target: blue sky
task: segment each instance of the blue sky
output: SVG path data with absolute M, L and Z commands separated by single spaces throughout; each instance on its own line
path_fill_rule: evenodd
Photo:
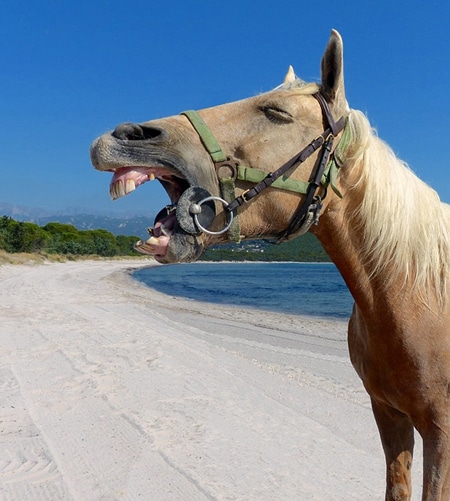
M 168 200 L 156 183 L 145 185 L 130 196 L 114 202 L 110 201 L 108 190 L 110 175 L 94 171 L 89 161 L 89 146 L 94 138 L 123 121 L 139 122 L 248 97 L 271 89 L 280 83 L 289 65 L 293 64 L 297 74 L 306 80 L 317 80 L 320 75 L 320 60 L 332 27 L 338 29 L 343 37 L 347 97 L 351 107 L 364 111 L 379 134 L 421 178 L 436 189 L 444 201 L 450 202 L 450 182 L 448 157 L 450 102 L 449 82 L 450 70 L 450 4 L 446 1 L 389 1 L 337 0 L 322 7 L 317 2 L 281 1 L 265 3 L 242 0 L 212 1 L 90 1 L 80 0 L 76 2 L 3 0 L 0 22 L 0 111 L 0 201 L 52 210 L 80 207 L 88 209 L 153 214 Z

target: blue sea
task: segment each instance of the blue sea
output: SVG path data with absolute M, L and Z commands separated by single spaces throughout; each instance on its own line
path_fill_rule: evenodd
M 237 262 L 229 263 L 210 263 L 198 262 L 187 264 L 167 265 L 144 268 L 136 271 L 133 276 L 146 285 L 158 291 L 169 295 L 216 304 L 255 308 L 286 313 L 343 319 L 350 317 L 353 301 L 344 282 L 336 267 L 330 263 L 282 263 L 278 262 L 260 263 Z

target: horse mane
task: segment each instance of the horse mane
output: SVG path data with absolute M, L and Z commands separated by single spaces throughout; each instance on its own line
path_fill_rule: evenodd
M 441 202 L 436 192 L 417 177 L 411 170 L 406 163 L 398 159 L 390 147 L 379 138 L 364 114 L 356 110 L 350 110 L 347 126 L 351 137 L 350 145 L 345 153 L 345 169 L 350 169 L 352 180 L 359 176 L 349 191 L 358 189 L 362 196 L 360 203 L 350 209 L 352 213 L 347 215 L 359 226 L 363 236 L 363 261 L 370 265 L 372 277 L 384 274 L 390 284 L 400 280 L 411 283 L 414 291 L 425 304 L 430 304 L 430 291 L 435 293 L 439 306 L 445 305 L 446 289 L 450 271 L 450 206 Z
M 356 224 L 363 238 L 362 259 L 371 271 L 370 279 L 383 274 L 389 286 L 400 280 L 412 285 L 413 291 L 423 303 L 430 304 L 430 294 L 434 294 L 440 307 L 445 304 L 447 286 L 450 276 L 450 206 L 442 202 L 436 192 L 417 177 L 405 162 L 399 159 L 388 145 L 379 138 L 366 117 L 361 111 L 351 109 L 348 113 L 347 127 L 350 138 L 347 149 L 343 152 L 343 163 L 353 179 L 357 179 L 349 190 L 359 190 L 363 195 L 357 204 L 349 204 L 348 218 Z M 278 89 L 291 91 L 296 94 L 313 94 L 321 89 L 317 83 L 308 83 L 297 77 L 294 81 L 280 85 Z

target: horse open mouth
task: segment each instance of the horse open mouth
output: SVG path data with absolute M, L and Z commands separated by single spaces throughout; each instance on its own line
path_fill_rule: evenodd
M 166 191 L 170 199 L 171 204 L 162 209 L 156 216 L 153 228 L 149 228 L 150 238 L 145 241 L 140 240 L 135 245 L 135 249 L 142 253 L 154 255 L 156 257 L 166 255 L 168 245 L 175 228 L 177 222 L 176 215 L 176 205 L 184 191 L 190 187 L 189 182 L 179 173 L 175 169 L 171 169 L 162 167 L 122 167 L 115 170 L 110 186 L 110 195 L 113 200 L 120 198 L 129 194 L 140 186 L 149 181 L 158 180 L 162 185 Z

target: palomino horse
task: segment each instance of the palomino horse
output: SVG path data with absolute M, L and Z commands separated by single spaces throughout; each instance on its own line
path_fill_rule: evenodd
M 136 247 L 163 263 L 195 260 L 209 245 L 242 239 L 272 238 L 284 240 L 312 230 L 340 271 L 355 301 L 348 329 L 348 341 L 351 360 L 369 395 L 385 453 L 387 469 L 386 500 L 410 499 L 414 433 L 416 427 L 423 440 L 424 461 L 423 500 L 448 500 L 450 493 L 450 316 L 449 291 L 450 249 L 450 207 L 440 202 L 436 193 L 417 178 L 374 133 L 364 115 L 348 107 L 344 91 L 342 38 L 333 30 L 322 60 L 321 84 L 302 82 L 290 69 L 282 85 L 270 92 L 238 102 L 139 124 L 126 123 L 97 139 L 90 150 L 95 169 L 114 173 L 110 188 L 113 199 L 125 195 L 149 180 L 158 179 L 167 191 L 172 203 L 159 213 L 149 239 Z

